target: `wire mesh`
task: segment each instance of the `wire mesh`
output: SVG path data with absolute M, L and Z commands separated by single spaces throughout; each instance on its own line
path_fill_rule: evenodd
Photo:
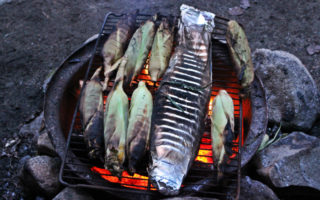
M 241 151 L 239 147 L 243 136 L 242 129 L 242 109 L 241 99 L 238 94 L 240 90 L 240 86 L 237 79 L 230 60 L 228 50 L 224 43 L 225 37 L 227 19 L 216 16 L 215 21 L 216 27 L 212 36 L 212 52 L 213 78 L 211 102 L 218 93 L 219 89 L 225 89 L 234 100 L 235 134 L 238 138 L 234 141 L 232 150 L 234 154 L 230 157 L 229 170 L 223 185 L 219 185 L 215 180 L 216 169 L 213 166 L 211 141 L 210 132 L 210 117 L 205 120 L 206 127 L 200 145 L 199 152 L 183 184 L 182 189 L 187 188 L 192 188 L 193 186 L 202 187 L 204 184 L 207 189 L 196 191 L 192 189 L 184 191 L 195 193 L 202 196 L 220 198 L 224 199 L 238 197 L 240 192 L 239 187 Z M 145 166 L 138 170 L 136 174 L 132 176 L 124 172 L 120 178 L 114 176 L 108 171 L 103 169 L 103 163 L 95 162 L 89 160 L 83 137 L 80 115 L 78 110 L 79 104 L 78 100 L 72 121 L 67 143 L 66 152 L 60 171 L 60 182 L 71 187 L 78 187 L 104 190 L 114 194 L 119 194 L 123 197 L 127 197 L 133 194 L 146 195 L 151 198 L 159 198 L 161 196 L 151 184 Z M 100 53 L 104 42 L 108 36 L 114 29 L 118 21 L 124 15 L 117 15 L 109 12 L 106 16 L 96 43 L 85 75 L 82 81 L 82 88 L 86 86 L 86 82 L 95 69 L 102 65 L 103 60 Z M 129 99 L 139 80 L 145 80 L 150 91 L 153 95 L 158 87 L 160 82 L 152 82 L 148 73 L 148 60 L 141 72 L 133 82 L 133 87 L 125 89 Z M 138 14 L 136 21 L 137 26 L 151 17 L 150 15 Z M 103 95 L 106 100 L 108 92 L 113 86 L 112 76 L 109 82 L 107 92 Z M 211 115 L 212 109 L 209 104 L 209 115 Z M 160 15 L 157 22 L 159 24 L 162 16 Z M 83 94 L 81 88 L 79 98 Z M 209 181 L 204 182 L 202 181 L 209 178 Z M 145 163 L 149 162 L 146 157 Z

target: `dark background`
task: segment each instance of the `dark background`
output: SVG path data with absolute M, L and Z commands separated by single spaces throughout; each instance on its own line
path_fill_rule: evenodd
M 244 25 L 252 50 L 259 48 L 268 48 L 274 50 L 285 50 L 300 58 L 314 78 L 319 87 L 320 81 L 320 54 L 308 55 L 306 49 L 312 43 L 320 44 L 320 0 L 250 0 L 251 7 L 239 16 L 232 16 L 228 14 L 228 9 L 240 5 L 240 0 L 207 0 L 181 1 L 163 0 L 159 1 L 149 0 L 44 0 L 11 0 L 11 2 L 0 5 L 0 138 L 0 149 L 3 153 L 5 143 L 13 137 L 17 137 L 20 126 L 33 115 L 35 115 L 41 111 L 43 104 L 43 93 L 42 86 L 44 81 L 50 72 L 59 66 L 62 61 L 85 40 L 98 32 L 103 21 L 104 15 L 109 11 L 117 13 L 125 13 L 137 9 L 142 13 L 152 14 L 156 12 L 163 14 L 178 14 L 181 2 L 206 10 L 211 11 L 221 16 L 236 20 Z M 7 198 L 18 199 L 19 191 L 16 186 L 16 169 L 20 158 L 34 152 L 31 151 L 20 151 L 14 156 L 1 154 L 0 163 L 0 195 Z M 18 147 L 23 146 L 23 141 Z

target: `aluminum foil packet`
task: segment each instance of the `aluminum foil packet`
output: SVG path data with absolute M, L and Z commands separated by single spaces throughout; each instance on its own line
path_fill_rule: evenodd
M 182 4 L 180 8 L 181 14 L 181 21 L 185 27 L 194 28 L 192 29 L 197 29 L 200 31 L 204 30 L 203 29 L 208 32 L 212 32 L 215 26 L 214 22 L 215 14 L 210 12 L 204 11 L 202 11 L 191 6 L 185 5 L 187 4 Z

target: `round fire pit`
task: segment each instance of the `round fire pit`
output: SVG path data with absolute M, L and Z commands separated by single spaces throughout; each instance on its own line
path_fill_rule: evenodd
M 85 43 L 68 57 L 57 69 L 48 84 L 45 95 L 44 112 L 46 127 L 48 131 L 56 150 L 61 158 L 65 156 L 66 140 L 79 92 L 79 80 L 83 79 L 96 39 L 94 39 Z M 243 119 L 244 137 L 241 161 L 241 165 L 244 166 L 252 157 L 257 150 L 261 143 L 267 126 L 267 108 L 263 86 L 259 78 L 255 77 L 252 87 L 252 91 L 249 99 L 243 100 Z
M 45 124 L 55 148 L 61 159 L 65 159 L 67 138 L 74 112 L 77 100 L 79 96 L 80 86 L 79 81 L 83 79 L 91 56 L 94 49 L 96 38 L 84 43 L 84 44 L 67 58 L 56 71 L 48 84 L 45 95 L 44 112 Z M 265 96 L 262 85 L 259 79 L 256 76 L 252 86 L 250 98 L 242 100 L 243 116 L 243 125 L 242 127 L 244 135 L 243 139 L 241 157 L 241 166 L 244 166 L 250 160 L 257 150 L 261 143 L 267 126 L 267 110 Z M 90 167 L 81 165 L 83 164 L 72 153 L 73 162 L 77 165 L 70 165 L 66 164 L 71 171 L 77 171 L 79 170 L 88 174 L 91 172 Z M 101 62 L 98 57 L 94 62 Z M 86 176 L 84 173 L 78 176 Z M 93 74 L 93 69 L 89 76 Z

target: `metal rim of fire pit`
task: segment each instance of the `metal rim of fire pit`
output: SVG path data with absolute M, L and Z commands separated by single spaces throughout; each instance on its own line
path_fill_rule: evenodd
M 73 66 L 75 69 L 78 68 L 83 68 L 83 66 L 78 66 L 81 65 L 85 65 L 83 64 L 89 62 L 89 67 L 88 69 L 84 80 L 86 80 L 88 77 L 88 73 L 92 64 L 92 61 L 91 56 L 85 58 L 84 61 L 80 61 L 78 64 L 75 59 L 75 57 L 73 60 L 73 56 L 75 54 L 71 54 L 73 55 L 68 58 L 70 65 L 70 61 L 74 61 Z M 79 50 L 75 51 L 75 53 L 81 51 L 82 51 L 89 46 L 92 48 L 94 41 L 95 43 L 94 49 L 96 49 L 99 42 L 99 38 L 101 37 L 98 37 L 98 39 L 90 42 L 82 46 Z M 55 142 L 56 141 L 54 137 L 52 137 L 51 133 L 50 135 L 53 140 L 56 147 L 60 145 L 60 147 L 64 145 L 65 143 L 65 141 L 63 145 L 63 140 L 59 142 L 61 143 Z M 46 128 L 49 128 L 49 132 L 54 131 L 54 133 L 58 129 L 62 127 L 57 127 L 49 126 Z M 259 140 L 260 138 L 262 139 L 263 134 L 260 133 L 255 135 L 254 138 L 258 136 Z M 64 152 L 60 152 L 59 154 L 62 158 L 67 155 Z M 112 13 L 108 13 L 106 16 L 104 24 L 105 24 L 108 17 Z M 49 83 L 48 88 L 46 95 L 49 90 L 51 85 Z M 74 118 L 75 120 L 76 111 L 73 118 L 73 123 L 71 124 L 74 124 Z M 260 82 L 257 78 L 258 86 L 259 87 Z M 100 33 L 100 34 L 103 33 L 104 29 L 102 29 Z M 86 185 L 82 187 L 89 187 L 90 189 L 90 186 Z M 50 100 L 46 98 L 46 102 L 50 101 Z M 46 104 L 45 102 L 45 107 L 48 106 L 47 102 Z M 46 116 L 49 114 L 45 112 L 45 116 Z M 62 66 L 66 64 L 65 61 L 62 65 Z M 63 182 L 64 182 L 62 178 L 63 177 L 60 177 L 62 181 Z M 221 18 L 221 19 L 226 20 L 228 19 Z M 70 141 L 68 139 L 68 145 Z M 240 167 L 238 167 L 238 170 L 240 170 Z M 81 187 L 83 186 L 79 185 L 77 186 Z M 53 79 L 56 78 L 54 75 Z M 48 116 L 47 118 L 45 117 L 45 119 L 48 119 Z M 241 164 L 242 165 L 243 165 L 242 161 Z M 98 187 L 94 187 L 92 188 L 96 188 Z M 261 95 L 260 93 L 258 96 Z M 241 159 L 240 155 L 239 158 Z M 59 68 L 58 72 L 60 70 Z M 46 97 L 48 97 L 47 94 Z M 69 136 L 71 136 L 70 133 Z M 112 188 L 109 189 L 112 190 Z M 251 132 L 251 127 L 250 130 Z M 240 174 L 239 172 L 238 175 Z M 114 190 L 117 191 L 119 190 Z M 141 192 L 140 190 L 139 193 Z

